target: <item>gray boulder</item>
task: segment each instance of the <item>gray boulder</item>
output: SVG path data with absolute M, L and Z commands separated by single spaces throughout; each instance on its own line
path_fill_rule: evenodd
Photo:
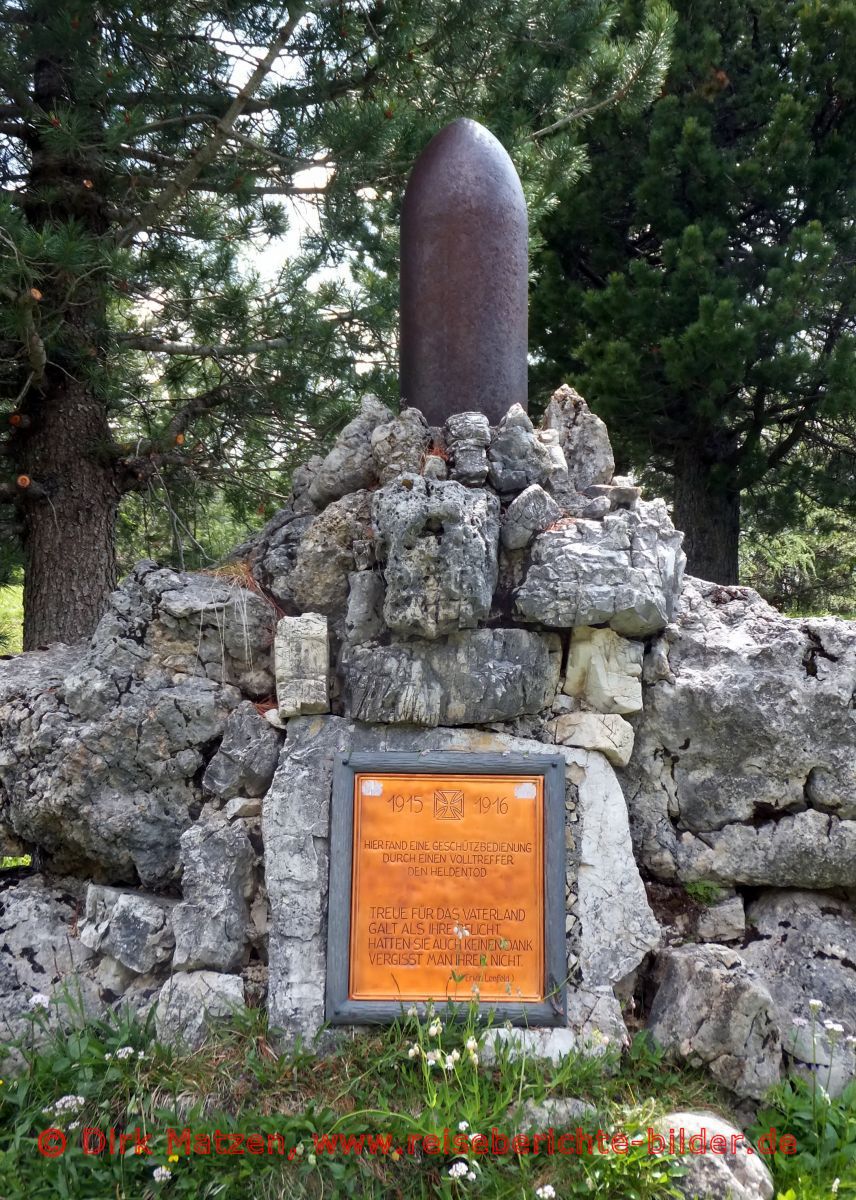
M 396 633 L 432 639 L 455 630 L 472 628 L 488 616 L 498 571 L 499 500 L 490 492 L 466 488 L 456 481 L 431 481 L 419 476 L 405 476 L 374 493 L 372 513 L 381 553 L 386 555 L 384 573 L 386 588 L 383 613 L 386 626 Z
M 97 882 L 138 883 L 155 888 L 175 879 L 178 867 L 178 838 L 203 800 L 198 780 L 212 743 L 222 738 L 227 716 L 241 698 L 236 689 L 208 678 L 208 664 L 190 655 L 190 645 L 177 638 L 175 624 L 184 622 L 186 609 L 195 612 L 194 646 L 203 641 L 207 618 L 199 606 L 201 596 L 214 603 L 213 621 L 228 622 L 234 589 L 202 576 L 201 581 L 141 563 L 113 596 L 107 613 L 65 677 L 45 689 L 43 671 L 35 681 L 31 672 L 19 669 L 0 709 L 0 796 L 3 824 L 25 842 L 38 847 L 54 871 L 82 874 Z M 223 641 L 223 662 L 237 663 Z M 243 660 L 246 666 L 255 652 L 251 648 Z
M 720 586 L 688 578 L 674 624 L 649 648 L 644 665 L 645 707 L 639 719 L 633 757 L 625 775 L 637 851 L 654 874 L 759 885 L 809 887 L 854 886 L 856 854 L 856 764 L 852 698 L 856 684 L 856 624 L 838 619 L 784 618 L 749 588 Z
M 562 512 L 559 506 L 545 490 L 537 484 L 533 484 L 514 499 L 507 510 L 501 533 L 502 544 L 506 549 L 515 550 L 525 548 L 536 534 L 541 532 L 561 517 Z
M 548 477 L 553 466 L 548 448 L 536 436 L 531 420 L 519 404 L 515 404 L 509 409 L 493 433 L 488 453 L 490 482 L 498 493 L 505 495 L 521 492 L 532 484 L 542 484 Z
M 772 1200 L 775 1190 L 770 1171 L 741 1131 L 714 1114 L 703 1112 L 671 1112 L 654 1120 L 652 1127 L 664 1141 L 665 1152 L 672 1143 L 677 1149 L 682 1143 L 688 1148 L 679 1160 L 686 1173 L 676 1181 L 679 1191 L 690 1200 Z M 693 1151 L 692 1147 L 703 1147 L 703 1152 Z
M 208 819 L 192 826 L 181 836 L 182 888 L 183 900 L 174 908 L 172 920 L 175 937 L 173 964 L 176 970 L 193 971 L 202 968 L 213 968 L 227 972 L 236 969 L 242 962 L 248 938 L 249 913 L 247 903 L 253 889 L 254 852 L 243 828 L 219 815 L 211 814 Z
M 366 396 L 362 401 L 359 413 L 340 433 L 333 447 L 318 468 L 308 487 L 308 497 L 319 509 L 350 493 L 370 487 L 377 482 L 376 467 L 372 451 L 372 434 L 377 427 L 389 422 L 392 415 L 389 409 L 374 396 Z
M 543 635 L 520 629 L 482 629 L 453 635 L 444 642 L 417 642 L 347 647 L 343 654 L 342 665 L 346 710 L 357 721 L 407 723 L 426 726 L 478 724 L 537 713 L 551 704 L 556 691 L 561 663 L 561 644 L 555 635 Z
M 545 430 L 554 430 L 558 433 L 567 465 L 569 484 L 574 491 L 582 493 L 593 485 L 608 484 L 613 477 L 614 459 L 606 426 L 588 407 L 585 400 L 570 386 L 562 385 L 552 396 L 544 415 L 542 424 Z
M 176 902 L 173 900 L 90 883 L 86 896 L 85 918 L 80 927 L 80 939 L 84 946 L 110 956 L 135 974 L 145 974 L 163 967 L 171 958 L 175 941 L 172 926 L 172 912 Z
M 290 587 L 295 603 L 301 612 L 309 611 L 332 616 L 343 616 L 347 600 L 349 574 L 357 568 L 357 547 L 373 537 L 371 526 L 371 493 L 360 491 L 332 503 L 313 520 L 298 547 L 290 580 Z
M 853 904 L 829 894 L 793 890 L 764 892 L 747 907 L 747 923 L 753 935 L 741 956 L 769 988 L 783 1033 L 783 1045 L 798 1070 L 817 1066 L 817 1078 L 833 1094 L 838 1094 L 856 1074 L 853 1039 L 856 1035 L 856 990 L 853 985 L 856 956 L 856 909 Z M 813 1018 L 808 1001 L 818 1000 L 823 1007 Z
M 488 420 L 484 414 L 475 412 L 466 412 L 451 415 L 447 420 L 444 431 L 446 444 L 450 458 L 452 478 L 467 486 L 481 486 L 486 480 L 489 469 L 487 451 L 491 438 L 491 432 Z
M 420 474 L 430 440 L 427 423 L 419 410 L 406 407 L 397 418 L 375 427 L 371 436 L 371 447 L 378 478 L 381 484 L 386 484 L 401 474 Z
M 205 791 L 216 796 L 222 802 L 237 796 L 259 797 L 264 795 L 273 777 L 282 740 L 281 735 L 262 718 L 253 703 L 246 701 L 239 704 L 226 720 L 222 741 L 217 751 L 209 763 L 202 778 L 202 784 Z
M 768 1089 L 781 1078 L 782 1048 L 774 1001 L 764 983 L 749 969 L 739 953 L 717 945 L 687 945 L 661 951 L 658 957 L 659 985 L 649 1014 L 648 1027 L 655 1040 L 677 1057 L 697 1066 L 705 1065 L 719 1082 L 741 1097 L 762 1098 Z
M 172 976 L 163 986 L 158 997 L 155 1021 L 157 1036 L 163 1042 L 189 1049 L 197 1049 L 204 1043 L 213 1025 L 230 1019 L 244 1004 L 244 989 L 240 977 L 211 971 L 197 971 Z
M 675 531 L 662 500 L 639 504 L 635 511 L 623 510 L 608 514 L 603 521 L 570 520 L 536 538 L 531 551 L 531 565 L 515 597 L 516 611 L 522 619 L 557 627 L 609 624 L 619 635 L 645 637 L 662 629 L 673 617 L 680 594 L 685 560 L 681 547 L 682 534 Z

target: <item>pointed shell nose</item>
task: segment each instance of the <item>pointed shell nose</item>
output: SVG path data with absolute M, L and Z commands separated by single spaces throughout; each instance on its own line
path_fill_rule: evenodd
M 525 200 L 517 173 L 503 146 L 487 129 L 472 120 L 460 119 L 445 127 L 433 138 L 414 165 L 405 193 L 401 221 L 400 391 L 407 404 L 420 409 L 431 424 L 440 425 L 454 412 L 478 410 L 495 425 L 513 403 L 527 407 L 528 225 Z

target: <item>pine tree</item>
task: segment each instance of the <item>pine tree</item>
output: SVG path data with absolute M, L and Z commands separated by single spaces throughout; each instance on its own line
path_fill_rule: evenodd
M 5 434 L 0 443 L 0 495 L 22 535 L 25 572 L 25 647 L 78 638 L 92 630 L 116 581 L 115 530 L 124 496 L 161 489 L 176 532 L 181 518 L 169 497 L 203 485 L 238 508 L 268 502 L 285 465 L 339 423 L 361 389 L 392 390 L 394 232 L 389 222 L 413 157 L 444 122 L 460 115 L 484 116 L 540 178 L 580 167 L 575 111 L 589 102 L 645 103 L 661 78 L 670 18 L 656 7 L 630 40 L 614 36 L 610 3 L 515 0 L 320 1 L 266 5 L 230 0 L 207 4 L 169 0 L 93 5 L 83 0 L 20 0 L 0 12 L 0 349 Z M 287 223 L 287 197 L 318 195 L 320 229 L 285 266 L 273 286 L 263 284 L 246 250 L 275 252 Z M 354 286 L 320 270 L 353 263 Z
M 737 582 L 741 504 L 773 504 L 779 524 L 795 517 L 799 490 L 824 488 L 824 444 L 835 430 L 838 447 L 856 448 L 856 363 L 854 359 L 856 124 L 856 4 L 848 0 L 674 0 L 677 21 L 671 66 L 661 96 L 638 118 L 607 111 L 594 118 L 588 134 L 592 170 L 546 219 L 532 314 L 541 384 L 566 372 L 609 424 L 625 465 L 664 472 L 670 479 L 676 524 L 686 531 L 690 570 L 722 583 Z M 623 17 L 632 24 L 638 8 L 630 2 Z

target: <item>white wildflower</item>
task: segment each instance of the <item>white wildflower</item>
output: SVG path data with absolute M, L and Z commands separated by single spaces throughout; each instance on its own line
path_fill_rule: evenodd
M 449 1177 L 457 1179 L 464 1177 L 467 1173 L 468 1168 L 465 1162 L 459 1161 L 452 1164 L 449 1169 Z
M 810 999 L 808 1002 L 808 1008 L 812 1013 L 816 1013 L 820 1011 L 823 1007 L 823 1003 L 818 999 Z
M 79 1120 L 73 1120 L 68 1124 L 67 1129 L 69 1131 L 75 1130 L 80 1127 L 81 1123 Z
M 144 1059 L 146 1056 L 144 1051 L 143 1050 L 139 1050 L 138 1052 L 137 1050 L 137 1058 L 140 1059 Z
M 852 1035 L 848 1035 L 845 1039 L 846 1045 L 851 1048 L 856 1048 L 856 1036 Z
M 416 1007 L 412 1005 L 407 1009 L 406 1014 L 409 1017 L 415 1017 L 418 1015 L 418 1011 Z
M 535 1190 L 535 1195 L 541 1200 L 554 1200 L 556 1193 L 554 1187 L 549 1184 L 545 1184 Z
M 85 1096 L 70 1094 L 62 1097 L 55 1103 L 53 1111 L 58 1116 L 67 1113 L 77 1113 L 85 1105 Z
M 420 1049 L 418 1045 L 414 1044 L 408 1050 L 408 1058 L 412 1060 L 420 1055 Z
M 457 1063 L 461 1057 L 460 1053 L 457 1049 L 453 1049 L 450 1056 L 453 1062 Z
M 429 1026 L 428 1031 L 429 1036 L 434 1037 L 439 1036 L 443 1028 L 441 1021 L 439 1019 L 435 1019 Z
M 172 1172 L 168 1167 L 162 1166 L 157 1166 L 153 1172 L 153 1176 L 156 1182 L 166 1182 L 172 1178 Z
M 37 992 L 32 995 L 28 1001 L 28 1005 L 31 1010 L 41 1009 L 48 1010 L 50 1006 L 50 1000 L 48 996 L 43 993 Z
M 466 1175 L 467 1181 L 475 1181 L 477 1177 L 473 1170 L 468 1170 Z
M 453 1070 L 455 1066 L 455 1059 L 451 1055 L 447 1055 L 444 1061 L 443 1066 L 445 1070 Z
M 470 1127 L 468 1121 L 463 1120 L 458 1123 L 458 1129 L 461 1133 L 467 1131 Z
M 115 1053 L 115 1057 L 120 1060 L 124 1060 L 134 1056 L 135 1052 L 133 1047 L 129 1046 L 125 1046 L 118 1049 Z
M 465 1047 L 468 1052 L 473 1053 L 478 1050 L 478 1041 L 474 1036 L 470 1036 L 465 1043 Z
M 440 1057 L 440 1053 L 435 1050 L 431 1050 L 426 1053 L 425 1058 L 428 1065 L 432 1066 L 436 1065 Z
M 800 1017 L 794 1017 L 792 1021 L 793 1026 L 800 1028 L 806 1027 L 808 1023 L 806 1018 Z
M 833 1181 L 831 1185 L 831 1192 L 833 1195 L 837 1195 L 840 1185 L 840 1178 L 836 1177 Z
M 471 1062 L 473 1066 L 477 1066 L 479 1061 L 478 1053 L 472 1052 L 469 1057 Z

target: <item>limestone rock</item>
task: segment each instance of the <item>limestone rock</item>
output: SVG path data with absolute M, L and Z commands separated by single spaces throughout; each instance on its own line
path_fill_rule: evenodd
M 173 910 L 173 926 L 175 937 L 173 964 L 176 970 L 191 971 L 208 967 L 229 972 L 238 967 L 243 959 L 249 918 L 247 900 L 252 893 L 254 853 L 244 830 L 220 817 L 213 817 L 208 821 L 195 823 L 181 838 L 182 882 L 183 900 Z
M 75 881 L 58 880 L 50 883 L 38 876 L 31 876 L 0 890 L 0 1012 L 3 1018 L 3 1042 L 30 1034 L 30 998 L 37 994 L 46 995 L 51 1005 L 45 1016 L 51 1026 L 55 1026 L 61 1014 L 66 1018 L 82 1001 L 85 1012 L 93 1016 L 103 1009 L 92 973 L 97 956 L 74 935 L 74 923 L 83 898 L 81 886 Z M 11 1064 L 18 1061 L 17 1056 L 0 1054 L 0 1059 Z
M 614 766 L 626 766 L 632 753 L 634 735 L 632 727 L 619 715 L 584 712 L 571 712 L 559 716 L 552 725 L 557 743 L 579 747 L 585 749 L 600 751 Z
M 489 468 L 487 448 L 490 443 L 491 433 L 488 419 L 484 414 L 476 412 L 466 412 L 450 415 L 445 424 L 445 439 L 450 457 L 452 478 L 468 486 L 481 486 L 486 480 Z
M 492 437 L 488 453 L 490 482 L 497 492 L 504 495 L 521 492 L 532 484 L 544 483 L 550 473 L 551 459 L 547 447 L 536 437 L 531 420 L 519 404 L 514 404 L 501 420 Z
M 612 630 L 584 626 L 573 629 L 563 690 L 566 694 L 579 697 L 597 712 L 626 714 L 642 710 L 642 675 L 643 644 L 622 638 Z
M 558 627 L 606 624 L 622 635 L 645 637 L 663 628 L 672 618 L 680 594 L 685 558 L 680 548 L 682 536 L 674 530 L 662 500 L 639 504 L 635 511 L 623 510 L 608 514 L 603 521 L 575 520 L 537 536 L 531 550 L 531 566 L 515 597 L 517 613 L 524 619 Z
M 703 910 L 699 916 L 697 928 L 698 935 L 701 941 L 719 943 L 742 942 L 746 931 L 746 925 L 743 901 L 740 896 L 734 896 Z M 752 957 L 744 952 L 744 958 L 752 966 Z
M 253 797 L 263 796 L 269 785 L 276 767 L 282 738 L 259 714 L 254 704 L 245 700 L 227 718 L 220 746 L 208 765 L 202 779 L 203 788 L 223 801 L 242 795 Z
M 271 1024 L 305 1040 L 313 1038 L 325 1021 L 326 921 L 329 862 L 329 810 L 334 760 L 349 748 L 353 727 L 339 717 L 298 717 L 289 722 L 288 736 L 274 780 L 266 798 L 262 826 L 265 849 L 265 874 L 270 903 L 269 968 L 269 1012 Z
M 316 514 L 315 507 L 307 500 L 303 503 L 292 501 L 284 509 L 279 511 L 256 537 L 248 552 L 254 577 L 273 598 L 284 612 L 294 612 L 299 607 L 292 588 L 292 577 L 298 550 L 302 539 L 313 522 Z
M 561 495 L 570 489 L 568 465 L 562 447 L 560 431 L 553 429 L 541 429 L 535 431 L 537 440 L 546 448 L 548 464 L 545 486 Z
M 349 574 L 357 568 L 357 547 L 372 537 L 370 518 L 372 497 L 369 492 L 361 491 L 332 503 L 312 521 L 297 549 L 289 584 L 298 609 L 333 616 L 344 612 L 347 599 Z
M 175 941 L 171 921 L 175 901 L 125 890 L 90 884 L 86 896 L 85 918 L 80 927 L 80 939 L 83 945 L 111 957 L 130 971 L 140 975 L 162 968 L 171 958 Z
M 347 711 L 357 720 L 425 725 L 462 725 L 504 720 L 549 708 L 557 687 L 561 655 L 560 641 L 553 635 L 543 635 L 520 629 L 482 629 L 453 635 L 444 642 L 416 642 L 348 647 L 343 655 L 342 666 Z
M 474 627 L 488 615 L 497 578 L 497 553 L 499 529 L 499 502 L 491 492 L 466 488 L 456 481 L 431 481 L 419 476 L 405 476 L 375 493 L 372 507 L 373 519 L 381 547 L 386 552 L 384 621 L 393 632 L 434 639 L 445 633 Z
M 636 746 L 626 777 L 636 849 L 651 872 L 667 879 L 679 869 L 686 877 L 765 886 L 816 887 L 853 886 L 856 846 L 856 762 L 852 700 L 856 679 L 856 624 L 832 618 L 785 618 L 748 588 L 723 586 L 687 579 L 675 622 L 645 657 L 645 709 L 637 724 Z
M 576 751 L 577 759 L 584 769 L 578 787 L 582 833 L 577 881 L 578 897 L 577 914 L 582 924 L 579 959 L 584 982 L 590 987 L 615 984 L 639 965 L 645 955 L 660 944 L 660 928 L 649 906 L 644 887 L 633 857 L 626 806 L 619 784 L 609 764 L 600 754 Z
M 616 477 L 611 484 L 593 484 L 583 490 L 585 495 L 593 499 L 604 499 L 608 501 L 608 511 L 624 507 L 634 508 L 641 495 L 641 489 L 622 477 Z
M 424 465 L 422 469 L 422 474 L 426 479 L 437 480 L 445 480 L 448 476 L 448 469 L 446 461 L 443 457 L 437 454 L 426 454 L 424 461 Z
M 162 1041 L 192 1049 L 199 1048 L 205 1040 L 213 1023 L 231 1018 L 244 1005 L 244 989 L 240 977 L 206 970 L 173 975 L 163 986 L 158 998 L 155 1022 L 158 1038 Z
M 243 818 L 256 818 L 260 816 L 262 811 L 262 802 L 260 798 L 251 798 L 238 796 L 228 801 L 223 810 L 224 815 L 227 820 L 231 821 Z
M 537 484 L 532 484 L 513 500 L 507 511 L 501 534 L 502 543 L 506 549 L 513 550 L 520 549 L 529 544 L 535 534 L 540 533 L 561 517 L 561 510 L 559 506 L 545 490 Z
M 308 488 L 308 496 L 315 505 L 320 508 L 351 493 L 370 487 L 376 482 L 376 466 L 372 451 L 372 434 L 377 427 L 389 422 L 392 414 L 389 409 L 374 396 L 366 396 L 362 401 L 359 415 L 346 425 L 315 474 Z
M 383 609 L 385 593 L 383 576 L 373 571 L 362 571 L 349 574 L 349 593 L 345 622 L 346 638 L 351 645 L 371 641 L 379 637 L 384 630 Z
M 222 737 L 227 716 L 242 698 L 235 688 L 207 678 L 209 671 L 242 674 L 222 634 L 236 590 L 209 577 L 189 577 L 142 562 L 112 596 L 108 611 L 65 675 L 45 688 L 45 671 L 36 678 L 23 667 L 11 673 L 13 681 L 0 708 L 0 790 L 4 825 L 29 844 L 40 848 L 45 864 L 60 872 L 77 872 L 97 882 L 130 883 L 156 888 L 175 879 L 178 866 L 178 838 L 203 800 L 198 781 L 211 745 Z M 219 662 L 201 660 L 195 653 L 220 620 Z M 253 663 L 258 667 L 267 651 L 251 649 Z M 242 645 L 237 652 L 246 666 L 251 662 Z M 265 667 L 268 689 L 273 678 Z
M 759 1099 L 780 1079 L 782 1050 L 780 1033 L 770 992 L 745 963 L 740 954 L 721 946 L 687 945 L 662 951 L 659 957 L 660 983 L 649 1014 L 648 1027 L 655 1040 L 674 1054 L 694 1065 L 706 1065 L 715 1079 L 740 1096 Z
M 671 1112 L 655 1119 L 652 1127 L 665 1139 L 665 1149 L 669 1147 L 671 1137 L 676 1147 L 680 1145 L 682 1136 L 688 1150 L 679 1160 L 687 1172 L 676 1181 L 679 1191 L 690 1200 L 702 1197 L 706 1200 L 772 1200 L 775 1190 L 771 1174 L 763 1160 L 753 1149 L 743 1133 L 712 1112 Z M 703 1153 L 691 1153 L 688 1148 L 695 1144 L 706 1148 Z
M 544 415 L 543 428 L 557 430 L 568 467 L 570 485 L 578 492 L 585 492 L 591 485 L 608 484 L 613 477 L 614 459 L 606 426 L 588 407 L 584 399 L 568 385 L 562 385 L 552 396 Z
M 509 1059 L 514 1062 L 522 1057 L 547 1061 L 557 1066 L 569 1055 L 579 1053 L 582 1048 L 576 1034 L 570 1028 L 534 1028 L 530 1029 L 497 1027 L 489 1029 L 485 1037 L 480 1059 L 485 1066 L 492 1066 L 506 1046 Z
M 326 618 L 317 613 L 305 613 L 299 617 L 283 617 L 278 623 L 275 644 L 276 681 L 279 716 L 284 719 L 293 716 L 329 711 L 329 642 Z
M 769 887 L 785 884 L 801 888 L 856 887 L 856 820 L 845 821 L 811 809 L 757 826 L 733 823 L 702 835 L 682 833 L 677 848 L 677 869 L 680 878 L 686 881 L 707 881 Z
M 856 906 L 826 893 L 775 890 L 761 893 L 747 908 L 747 924 L 754 935 L 741 954 L 770 990 L 783 1033 L 784 1048 L 797 1065 L 820 1067 L 820 1079 L 832 1094 L 838 1094 L 856 1073 L 853 1045 L 847 1042 L 847 1036 L 856 1036 L 856 990 L 853 985 L 856 956 Z M 812 999 L 820 1000 L 823 1006 L 813 1029 L 808 1002 Z M 825 1029 L 824 1020 L 843 1025 L 843 1034 Z M 802 1024 L 792 1024 L 794 1017 Z
M 371 435 L 371 447 L 378 478 L 381 484 L 386 484 L 401 474 L 419 474 L 429 442 L 428 426 L 421 412 L 417 409 L 407 407 L 395 419 L 375 427 Z
M 524 1133 L 544 1133 L 551 1128 L 560 1129 L 574 1129 L 579 1126 L 587 1131 L 593 1130 L 597 1112 L 593 1105 L 577 1097 L 547 1097 L 541 1102 L 528 1100 L 510 1115 L 510 1129 Z

